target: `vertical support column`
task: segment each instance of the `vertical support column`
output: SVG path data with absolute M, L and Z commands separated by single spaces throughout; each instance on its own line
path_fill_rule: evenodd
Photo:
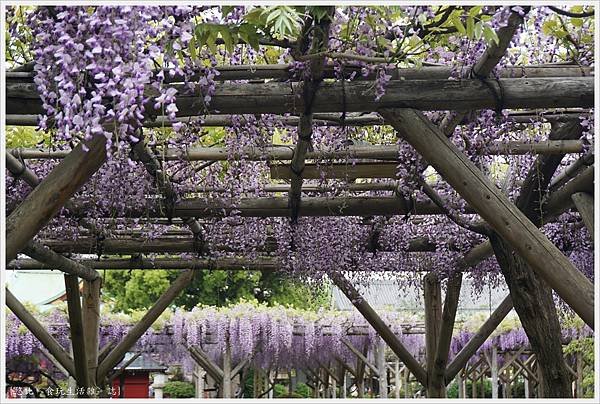
M 348 387 L 347 382 L 347 377 L 346 370 L 340 363 L 340 378 L 342 385 L 341 383 L 340 390 L 340 398 L 344 399 L 347 398 L 347 391 Z
M 95 279 L 97 280 L 83 282 L 83 329 L 88 366 L 89 386 L 97 386 L 98 382 L 96 377 L 98 364 L 99 344 L 100 310 L 100 300 L 101 286 L 102 278 Z
M 204 378 L 206 374 L 206 371 L 201 367 L 197 364 L 196 363 L 194 371 L 195 383 L 195 398 L 201 399 L 204 398 Z M 255 374 L 255 381 L 256 379 L 256 372 Z
M 335 379 L 333 378 L 331 378 L 331 396 L 333 399 L 337 398 L 337 383 Z
M 409 381 L 410 383 L 410 373 L 409 369 L 405 367 L 404 369 L 405 373 L 405 380 L 404 384 L 405 388 L 405 398 L 409 398 L 410 396 L 409 390 L 410 386 Z
M 524 391 L 525 398 L 530 398 L 530 377 L 527 373 L 525 376 Z
M 427 398 L 444 398 L 446 394 L 444 375 L 436 375 L 434 371 L 436 354 L 438 343 L 442 317 L 441 288 L 439 280 L 434 273 L 428 273 L 424 279 L 425 328 L 427 368 Z
M 379 382 L 380 398 L 387 398 L 387 391 L 388 387 L 387 380 L 387 367 L 385 359 L 385 349 L 386 345 L 384 341 L 382 341 L 378 344 L 376 353 L 377 357 L 377 365 Z
M 457 374 L 458 394 L 458 398 L 466 398 L 465 385 L 465 381 L 463 377 L 462 376 L 463 371 L 461 371 Z
M 497 348 L 495 345 L 492 347 L 491 358 L 491 376 L 492 396 L 493 400 L 498 398 L 498 363 L 497 352 Z
M 394 394 L 395 392 L 394 397 L 397 399 L 401 398 L 400 397 L 401 382 L 400 371 L 399 361 L 400 360 L 396 359 L 394 367 L 395 372 L 394 373 L 395 377 Z
M 226 343 L 226 347 L 225 352 L 223 358 L 223 378 L 221 387 L 222 393 L 222 398 L 231 398 L 232 394 L 231 389 L 231 350 L 230 343 L 228 338 Z
M 64 275 L 65 282 L 71 339 L 75 369 L 75 377 L 77 381 L 77 387 L 82 389 L 86 392 L 79 396 L 87 396 L 87 387 L 89 386 L 88 365 L 86 354 L 86 342 L 84 336 L 82 313 L 79 286 L 79 278 L 75 275 Z

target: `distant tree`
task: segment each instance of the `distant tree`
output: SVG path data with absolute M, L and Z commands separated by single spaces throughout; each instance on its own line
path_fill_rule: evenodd
M 321 285 L 308 285 L 302 282 L 288 278 L 285 274 L 268 271 L 223 271 L 203 270 L 197 272 L 193 282 L 174 300 L 174 305 L 190 309 L 199 304 L 219 306 L 234 304 L 242 300 L 255 300 L 262 303 L 273 304 L 277 303 L 286 306 L 291 306 L 304 309 L 314 309 L 327 303 L 328 295 L 325 287 Z M 103 295 L 111 301 L 112 311 L 129 312 L 150 307 L 177 276 L 178 272 L 161 270 L 145 271 L 112 270 L 104 271 Z

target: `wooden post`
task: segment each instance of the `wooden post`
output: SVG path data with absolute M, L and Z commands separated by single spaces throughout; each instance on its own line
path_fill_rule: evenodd
M 97 386 L 97 381 L 96 376 L 98 364 L 99 350 L 100 309 L 100 295 L 102 278 L 95 279 L 97 280 L 83 282 L 83 329 L 88 366 L 89 386 Z
M 394 365 L 395 386 L 394 384 L 394 397 L 397 399 L 401 398 L 400 397 L 401 383 L 399 360 L 397 358 Z
M 356 380 L 357 394 L 358 398 L 364 398 L 364 390 L 365 386 L 364 382 L 364 378 L 366 370 L 366 362 L 365 362 L 361 360 L 357 357 L 356 372 Z
M 341 364 L 339 364 L 339 377 L 341 382 L 340 387 L 340 398 L 344 399 L 347 398 L 347 388 L 348 390 L 347 379 L 346 368 Z
M 358 292 L 346 278 L 340 273 L 330 273 L 329 276 L 336 285 L 348 298 L 357 309 L 382 338 L 392 350 L 403 362 L 415 376 L 420 383 L 426 386 L 427 374 L 423 368 L 404 346 L 383 320 L 377 314 L 364 298 Z
M 593 241 L 594 241 L 594 197 L 588 194 L 589 193 L 580 192 L 572 195 L 571 197 L 584 222 L 585 225 Z
M 464 371 L 464 369 L 457 374 L 458 392 L 458 398 L 466 398 L 466 392 L 465 379 L 461 376 Z
M 498 368 L 497 347 L 493 345 L 491 356 L 491 375 L 492 397 L 494 399 L 498 399 Z
M 410 396 L 410 390 L 409 392 L 410 386 L 410 372 L 408 368 L 404 367 L 404 398 L 409 398 Z
M 69 355 L 56 340 L 48 332 L 45 327 L 36 320 L 9 290 L 8 288 L 5 289 L 6 297 L 6 305 L 32 333 L 54 357 L 67 371 L 71 375 L 75 375 L 75 367 L 73 361 Z
M 231 349 L 229 341 L 227 340 L 224 354 L 223 355 L 223 376 L 221 386 L 221 398 L 232 398 L 231 367 Z
M 63 160 L 54 168 L 10 215 L 6 220 L 6 264 L 17 257 L 17 255 L 26 245 L 48 222 L 60 209 L 65 203 L 100 167 L 106 159 L 106 136 L 96 136 L 86 144 L 90 151 L 84 152 L 82 142 Z
M 461 369 L 466 366 L 468 361 L 476 352 L 512 309 L 512 301 L 509 295 L 503 300 L 477 332 L 461 350 L 447 367 L 445 377 L 447 381 L 452 380 Z
M 139 339 L 189 283 L 192 279 L 194 274 L 193 270 L 185 270 L 179 276 L 140 320 L 98 366 L 98 377 L 102 380 L 124 355 Z
M 71 341 L 73 349 L 73 356 L 75 368 L 75 377 L 79 387 L 89 388 L 88 365 L 86 347 L 86 341 L 84 337 L 83 325 L 83 321 L 79 288 L 79 280 L 77 276 L 73 275 L 64 275 L 66 291 Z
M 428 398 L 441 398 L 445 397 L 445 391 L 444 370 L 436 375 L 435 370 L 436 353 L 438 345 L 440 330 L 442 319 L 441 286 L 436 274 L 430 272 L 425 276 L 423 281 L 424 293 L 425 317 L 425 329 L 427 368 L 427 394 Z
M 462 281 L 462 272 L 455 272 L 448 281 L 446 294 L 442 313 L 441 322 L 435 356 L 432 380 L 440 381 L 446 385 L 450 380 L 445 380 L 445 373 L 448 362 L 449 355 L 456 314 L 458 306 Z
M 204 377 L 206 373 L 206 371 L 200 366 L 196 364 L 195 367 L 194 373 L 195 381 L 195 398 L 201 399 L 204 398 Z
M 388 398 L 387 389 L 388 389 L 387 378 L 387 366 L 385 358 L 385 348 L 386 346 L 384 341 L 381 341 L 377 346 L 376 358 L 377 360 L 377 371 L 379 382 L 380 398 Z
M 536 273 L 550 285 L 593 330 L 594 324 L 594 286 L 544 234 L 470 161 L 468 157 L 447 139 L 445 135 L 420 112 L 409 109 L 380 110 L 380 112 L 387 122 L 393 126 L 401 137 L 408 141 L 436 170 L 482 217 L 500 235 L 522 256 Z M 545 257 L 544 261 L 538 258 Z

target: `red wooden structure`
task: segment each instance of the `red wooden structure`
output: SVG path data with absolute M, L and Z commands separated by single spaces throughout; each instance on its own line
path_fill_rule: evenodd
M 124 369 L 117 378 L 113 380 L 112 398 L 151 398 L 150 387 L 151 381 L 150 374 L 156 372 L 163 372 L 167 369 L 148 356 L 142 355 L 138 357 Z M 116 366 L 114 370 L 118 370 L 131 359 L 134 353 L 128 352 L 125 356 L 121 363 Z

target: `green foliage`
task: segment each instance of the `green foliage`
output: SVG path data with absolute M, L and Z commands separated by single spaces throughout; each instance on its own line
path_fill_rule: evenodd
M 188 310 L 198 305 L 226 306 L 243 301 L 255 301 L 272 305 L 276 304 L 303 309 L 314 309 L 327 304 L 328 291 L 318 285 L 308 285 L 288 278 L 283 274 L 270 271 L 213 271 L 203 270 L 196 272 L 194 279 L 181 295 L 175 299 L 174 305 Z M 178 276 L 179 272 L 162 270 L 144 271 L 121 271 L 107 271 L 104 276 L 103 290 L 106 297 L 112 301 L 111 311 L 133 314 L 137 310 L 149 308 Z
M 307 384 L 303 383 L 298 383 L 294 391 L 296 394 L 303 398 L 309 398 L 311 393 L 311 390 Z
M 302 18 L 299 12 L 294 8 L 290 6 L 272 6 L 262 10 L 261 17 L 266 15 L 265 26 L 275 38 L 288 38 L 292 39 L 297 37 L 300 31 L 302 22 Z
M 273 394 L 274 398 L 280 398 L 287 397 L 288 395 L 288 388 L 284 385 L 278 383 L 274 385 L 273 390 Z
M 7 8 L 6 16 L 5 45 L 5 58 L 8 68 L 10 69 L 18 65 L 22 65 L 32 60 L 33 58 L 28 44 L 33 41 L 33 36 L 29 27 L 26 23 L 27 14 L 33 10 L 35 6 L 12 6 Z M 9 27 L 14 26 L 16 31 L 14 36 Z
M 6 148 L 30 148 L 38 146 L 45 146 L 49 145 L 51 140 L 50 133 L 46 133 L 35 130 L 33 127 L 13 126 L 6 126 L 6 132 L 5 144 Z
M 104 278 L 104 293 L 108 298 L 113 300 L 113 310 L 129 313 L 135 309 L 149 308 L 170 285 L 169 273 L 165 271 L 124 271 L 109 271 Z
M 164 390 L 164 394 L 166 398 L 191 398 L 195 397 L 195 388 L 193 384 L 188 382 L 180 381 L 170 381 L 165 384 Z

